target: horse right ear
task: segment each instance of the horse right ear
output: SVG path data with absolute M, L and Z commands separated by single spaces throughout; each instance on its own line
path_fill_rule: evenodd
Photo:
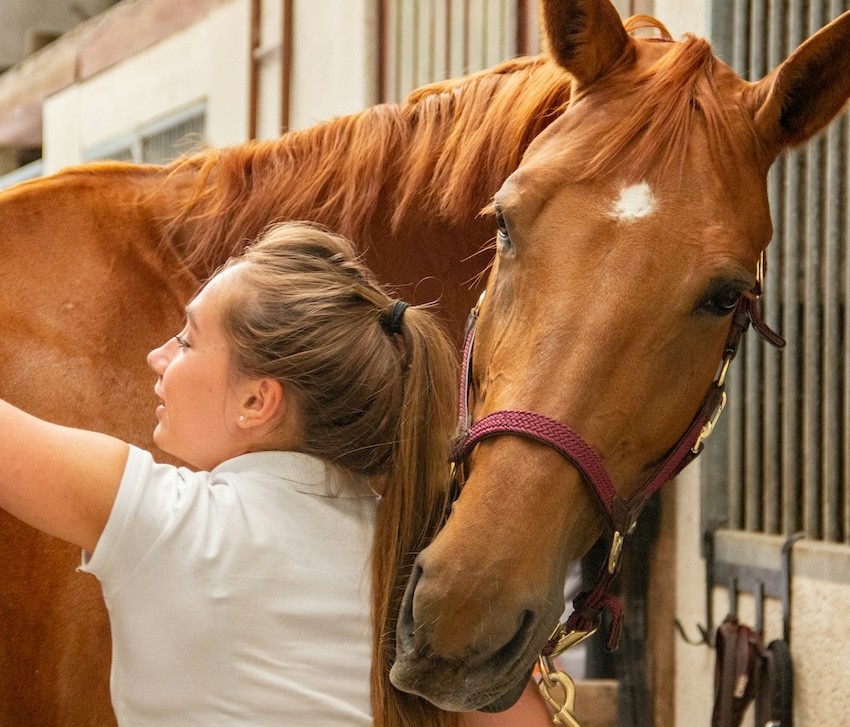
M 631 61 L 635 55 L 632 43 L 614 6 L 607 0 L 541 0 L 540 15 L 547 47 L 550 53 L 557 62 L 574 76 L 580 87 L 589 85 L 604 76 L 622 61 Z
M 805 42 L 771 73 L 752 87 L 752 105 L 757 132 L 765 147 L 774 157 L 787 147 L 802 143 L 823 129 L 842 109 L 850 96 L 850 10 L 822 29 Z

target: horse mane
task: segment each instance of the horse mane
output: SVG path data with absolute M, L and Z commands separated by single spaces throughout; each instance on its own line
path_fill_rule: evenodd
M 403 104 L 383 104 L 300 131 L 290 132 L 273 141 L 253 142 L 222 149 L 208 149 L 173 162 L 166 172 L 171 179 L 189 173 L 194 180 L 192 190 L 166 220 L 166 237 L 180 247 L 190 268 L 207 274 L 275 220 L 302 218 L 324 223 L 357 242 L 366 236 L 373 221 L 390 216 L 394 230 L 415 211 L 447 223 L 466 222 L 476 216 L 518 164 L 528 143 L 561 113 L 570 96 L 570 76 L 543 56 L 514 59 L 492 69 L 459 79 L 436 83 L 414 91 Z M 185 223 L 191 223 L 191 234 L 175 242 Z
M 570 98 L 571 76 L 545 55 L 514 59 L 480 73 L 419 88 L 401 104 L 382 104 L 271 140 L 203 151 L 174 161 L 166 170 L 170 178 L 191 172 L 192 192 L 176 202 L 165 223 L 166 238 L 182 250 L 187 265 L 202 278 L 275 221 L 302 218 L 324 223 L 355 241 L 365 241 L 372 223 L 388 221 L 394 230 L 415 213 L 449 224 L 466 222 L 477 216 L 519 162 L 530 141 L 563 112 Z M 732 125 L 728 109 L 721 103 L 714 77 L 715 59 L 708 41 L 687 35 L 681 43 L 671 43 L 671 51 L 636 77 L 626 90 L 618 73 L 594 87 L 595 98 L 636 96 L 627 113 L 588 141 L 593 151 L 580 169 L 563 170 L 579 182 L 618 173 L 641 177 L 655 166 L 662 174 L 684 161 L 695 120 L 701 114 L 710 144 L 721 163 L 734 164 L 733 154 L 753 153 L 729 142 Z M 636 16 L 625 23 L 631 34 L 650 29 L 659 33 L 658 42 L 672 41 L 663 24 L 646 16 Z M 189 222 L 191 234 L 179 234 Z

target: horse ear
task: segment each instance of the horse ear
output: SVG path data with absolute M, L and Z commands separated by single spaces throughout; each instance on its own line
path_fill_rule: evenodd
M 850 96 L 850 10 L 814 34 L 772 72 L 753 87 L 753 106 L 757 132 L 768 150 L 776 155 L 787 147 L 804 142 L 825 127 L 841 110 Z
M 634 54 L 632 43 L 614 6 L 607 0 L 541 0 L 540 14 L 548 49 L 557 62 L 576 78 L 580 86 L 588 85 L 605 75 L 620 61 L 631 60 Z

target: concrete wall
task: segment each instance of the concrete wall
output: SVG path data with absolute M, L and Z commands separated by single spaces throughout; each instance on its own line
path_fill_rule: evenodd
M 294 24 L 295 32 L 293 57 L 291 129 L 308 127 L 319 121 L 357 111 L 374 103 L 377 97 L 377 4 L 371 0 L 295 0 Z

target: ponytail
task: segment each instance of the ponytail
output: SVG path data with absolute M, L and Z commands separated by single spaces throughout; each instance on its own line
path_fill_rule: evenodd
M 389 671 L 395 658 L 396 628 L 401 600 L 417 554 L 430 543 L 445 519 L 450 497 L 449 450 L 456 411 L 455 368 L 456 352 L 430 313 L 416 308 L 408 308 L 400 328 L 406 359 L 403 401 L 395 453 L 378 512 L 373 552 L 372 573 L 374 646 L 372 671 L 372 696 L 376 727 L 453 727 L 459 724 L 459 715 L 442 711 L 420 697 L 397 691 L 389 682 Z

